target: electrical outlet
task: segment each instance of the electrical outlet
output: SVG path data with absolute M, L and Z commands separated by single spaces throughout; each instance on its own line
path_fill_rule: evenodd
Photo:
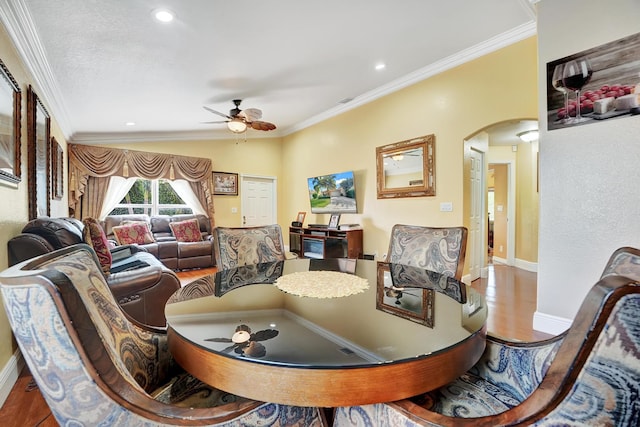
M 452 202 L 444 202 L 440 203 L 440 211 L 445 212 L 451 212 L 453 211 L 453 207 Z

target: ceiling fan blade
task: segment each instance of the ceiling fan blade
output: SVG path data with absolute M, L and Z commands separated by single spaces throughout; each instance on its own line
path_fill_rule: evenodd
M 231 117 L 225 114 L 212 109 L 206 106 L 203 106 L 204 109 L 215 114 L 228 119 L 231 119 Z
M 252 122 L 258 120 L 262 117 L 262 112 L 260 109 L 252 108 L 247 108 L 249 109 L 242 110 L 239 114 L 239 116 L 245 117 L 247 121 Z
M 254 121 L 246 124 L 256 130 L 268 131 L 276 129 L 275 125 L 271 123 L 262 121 Z
M 224 120 L 222 121 L 213 121 L 199 122 L 202 124 L 222 124 L 230 122 L 228 120 Z

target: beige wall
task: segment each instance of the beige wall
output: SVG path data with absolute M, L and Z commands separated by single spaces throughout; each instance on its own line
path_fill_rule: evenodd
M 22 92 L 21 129 L 21 182 L 16 186 L 0 180 L 0 199 L 2 203 L 0 209 L 0 271 L 8 267 L 7 241 L 19 233 L 28 220 L 27 156 L 27 139 L 26 98 L 27 88 L 31 84 L 47 109 L 51 113 L 47 100 L 42 98 L 42 93 L 25 67 L 14 47 L 3 26 L 0 26 L 0 58 L 18 83 Z M 15 362 L 12 357 L 16 348 L 4 309 L 0 313 L 0 374 L 12 375 L 3 371 L 9 364 Z M 52 200 L 51 209 L 52 216 L 65 216 L 68 209 L 66 199 L 60 201 Z M 51 134 L 60 144 L 66 153 L 66 141 L 57 124 L 54 117 L 52 117 Z M 67 193 L 67 188 L 65 184 L 65 196 Z M 66 184 L 66 167 L 65 169 L 65 182 Z
M 466 219 L 463 211 L 463 140 L 488 125 L 515 118 L 536 117 L 537 109 L 535 38 L 530 38 L 438 75 L 405 89 L 284 138 L 283 157 L 283 179 L 290 190 L 286 198 L 281 196 L 280 222 L 285 226 L 298 211 L 310 211 L 306 191 L 306 177 L 346 170 L 354 170 L 357 189 L 358 214 L 343 215 L 340 222 L 359 223 L 365 227 L 364 238 L 365 253 L 376 253 L 380 256 L 387 251 L 390 228 L 396 223 L 442 226 L 462 225 Z M 427 134 L 436 134 L 436 196 L 382 200 L 376 198 L 375 147 Z M 328 223 L 328 215 L 307 214 L 307 222 Z M 453 212 L 439 212 L 440 202 L 453 202 Z
M 281 138 L 254 138 L 250 137 L 246 140 L 235 141 L 235 139 L 223 140 L 152 142 L 121 144 L 111 144 L 102 146 L 117 148 L 128 148 L 134 150 L 185 155 L 212 159 L 213 171 L 228 172 L 261 176 L 280 177 L 282 168 Z M 237 196 L 214 196 L 215 216 L 215 225 L 231 227 L 242 225 L 241 214 L 241 191 Z M 286 189 L 281 180 L 278 180 L 278 194 L 280 199 L 287 197 Z M 232 213 L 232 208 L 237 208 L 237 212 Z

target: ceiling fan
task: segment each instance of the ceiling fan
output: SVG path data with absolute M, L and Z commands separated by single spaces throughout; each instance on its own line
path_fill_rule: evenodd
M 259 120 L 262 116 L 262 111 L 255 108 L 250 108 L 242 110 L 239 107 L 242 101 L 239 99 L 232 100 L 236 108 L 231 109 L 228 115 L 217 111 L 205 106 L 203 108 L 210 112 L 225 118 L 226 120 L 219 121 L 203 122 L 212 124 L 223 123 L 227 123 L 228 129 L 235 133 L 242 133 L 249 127 L 257 130 L 268 131 L 276 129 L 275 125 L 271 123 Z

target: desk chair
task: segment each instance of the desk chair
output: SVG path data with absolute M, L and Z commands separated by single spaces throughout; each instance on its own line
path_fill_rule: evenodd
M 453 382 L 432 392 L 397 402 L 337 409 L 334 426 L 402 425 L 406 427 L 427 426 L 564 426 L 640 426 L 640 335 L 640 250 L 622 247 L 612 255 L 599 282 L 594 285 L 584 300 L 569 330 L 549 340 L 535 343 L 512 342 L 488 336 L 486 349 L 479 362 L 467 373 Z
M 213 229 L 214 247 L 217 268 L 221 270 L 235 268 L 242 266 L 284 260 L 286 259 L 281 228 L 278 224 L 264 226 L 250 227 L 217 227 Z
M 449 275 L 460 280 L 462 275 L 466 250 L 467 231 L 466 227 L 452 227 L 440 228 L 397 224 L 392 227 L 389 247 L 386 261 L 390 263 L 404 264 L 418 267 Z
M 16 265 L 0 273 L 0 287 L 5 308 L 18 345 L 38 386 L 59 425 L 170 426 L 214 426 L 236 427 L 249 425 L 282 426 L 290 425 L 319 426 L 324 422 L 320 409 L 295 407 L 259 402 L 233 395 L 210 387 L 184 372 L 174 361 L 168 350 L 166 331 L 158 328 L 142 328 L 131 322 L 115 301 L 100 270 L 95 253 L 86 245 L 76 245 L 49 253 Z

